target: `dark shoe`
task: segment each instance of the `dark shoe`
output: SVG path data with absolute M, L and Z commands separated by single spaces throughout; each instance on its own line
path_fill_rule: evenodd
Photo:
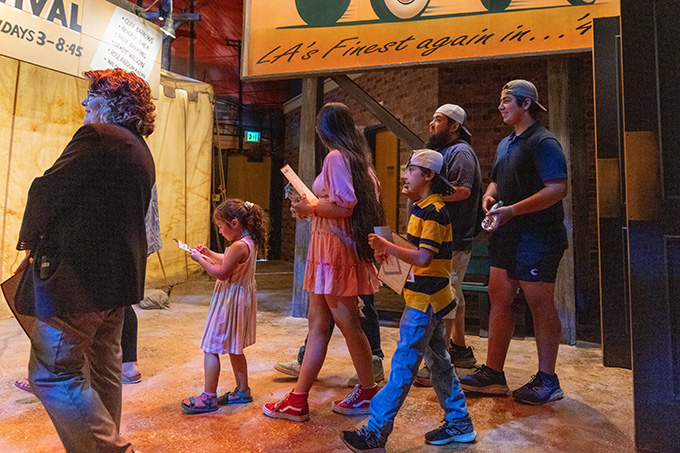
M 509 391 L 504 374 L 504 372 L 498 372 L 484 365 L 472 374 L 469 374 L 460 379 L 461 386 L 464 390 L 487 394 L 504 394 Z
M 431 373 L 428 367 L 426 365 L 418 371 L 416 376 L 415 381 L 418 385 L 425 387 L 432 387 L 431 378 Z
M 355 431 L 343 431 L 341 436 L 344 442 L 352 451 L 357 452 L 384 453 L 386 441 L 382 440 L 379 435 L 368 429 L 368 427 L 363 427 Z
M 468 416 L 448 422 L 444 421 L 440 427 L 425 434 L 425 439 L 427 444 L 438 445 L 444 445 L 453 442 L 473 442 L 476 438 L 477 433 L 475 432 L 469 414 Z
M 540 371 L 533 377 L 531 381 L 522 387 L 514 391 L 512 395 L 515 400 L 521 403 L 533 405 L 540 405 L 552 401 L 558 400 L 563 398 L 563 392 L 560 386 L 557 375 L 550 376 Z
M 449 352 L 451 359 L 452 364 L 457 368 L 473 368 L 477 361 L 473 353 L 472 347 L 463 347 L 456 345 L 452 342 L 450 342 Z

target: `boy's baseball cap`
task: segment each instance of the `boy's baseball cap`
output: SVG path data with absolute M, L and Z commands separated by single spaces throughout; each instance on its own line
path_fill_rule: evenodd
M 436 151 L 428 149 L 422 149 L 418 150 L 414 150 L 406 166 L 414 165 L 435 171 L 436 177 L 440 178 L 451 190 L 450 194 L 455 192 L 453 186 L 441 173 L 444 163 L 442 154 Z
M 462 130 L 466 132 L 470 137 L 471 135 L 470 131 L 466 128 L 465 123 L 467 115 L 463 108 L 457 105 L 453 104 L 444 104 L 437 109 L 435 113 L 440 113 L 446 116 L 452 120 L 458 122 L 460 125 Z
M 510 94 L 516 97 L 528 98 L 532 100 L 540 109 L 547 112 L 547 109 L 543 105 L 539 103 L 537 90 L 535 86 L 532 82 L 525 80 L 521 79 L 517 79 L 506 83 L 506 84 L 501 91 L 506 91 Z

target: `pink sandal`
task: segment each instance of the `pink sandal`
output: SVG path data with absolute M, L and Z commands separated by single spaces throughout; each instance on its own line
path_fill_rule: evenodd
M 204 391 L 200 396 L 196 397 L 191 397 L 182 401 L 181 405 L 185 412 L 189 414 L 197 414 L 211 412 L 216 411 L 218 408 L 217 397 L 208 396 Z
M 31 389 L 29 380 L 26 378 L 22 378 L 24 379 L 17 380 L 13 382 L 13 386 L 18 389 L 24 391 L 24 392 L 33 393 Z

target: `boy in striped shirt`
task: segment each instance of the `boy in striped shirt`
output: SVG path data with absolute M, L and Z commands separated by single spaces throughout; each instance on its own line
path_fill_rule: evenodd
M 457 306 L 449 281 L 452 251 L 452 228 L 442 195 L 452 194 L 453 187 L 441 173 L 443 165 L 443 156 L 434 150 L 416 150 L 408 163 L 402 192 L 414 201 L 406 237 L 417 249 L 402 248 L 374 234 L 369 234 L 369 242 L 374 250 L 376 259 L 380 264 L 389 254 L 413 266 L 414 282 L 407 282 L 404 289 L 405 307 L 400 323 L 400 338 L 391 362 L 391 371 L 388 382 L 373 399 L 370 406 L 370 416 L 367 425 L 356 431 L 343 431 L 343 441 L 354 452 L 384 452 L 387 438 L 392 431 L 395 417 L 411 387 L 423 357 L 432 373 L 432 384 L 444 413 L 443 425 L 425 435 L 427 444 L 442 445 L 452 442 L 472 442 L 476 437 L 458 378 L 451 363 L 443 333 L 443 317 Z

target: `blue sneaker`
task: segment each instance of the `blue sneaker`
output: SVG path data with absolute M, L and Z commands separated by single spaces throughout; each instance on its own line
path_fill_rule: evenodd
M 381 439 L 381 437 L 376 433 L 365 426 L 355 431 L 342 431 L 342 438 L 347 447 L 354 452 L 383 453 L 385 452 L 386 441 Z
M 476 439 L 477 433 L 475 432 L 469 415 L 465 416 L 465 417 L 448 422 L 444 420 L 443 424 L 438 428 L 427 433 L 426 432 L 425 439 L 427 444 L 438 445 L 444 445 L 453 442 L 472 442 Z
M 522 387 L 514 391 L 512 395 L 515 400 L 521 403 L 533 405 L 540 405 L 552 401 L 558 400 L 563 398 L 563 392 L 560 386 L 558 376 L 555 374 L 551 376 L 540 371 L 533 377 L 531 381 Z
M 488 394 L 495 394 L 499 395 L 506 394 L 509 390 L 506 381 L 504 373 L 496 371 L 482 364 L 481 368 L 477 369 L 473 374 L 469 374 L 459 380 L 462 388 L 467 391 Z

